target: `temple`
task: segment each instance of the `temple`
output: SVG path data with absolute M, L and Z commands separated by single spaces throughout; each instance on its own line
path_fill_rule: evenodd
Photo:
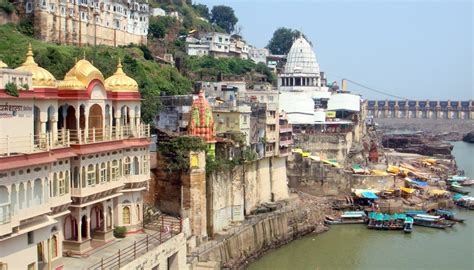
M 119 226 L 127 227 L 128 232 L 140 231 L 143 218 L 143 194 L 147 189 L 150 176 L 149 159 L 150 129 L 140 121 L 140 98 L 137 82 L 125 74 L 119 60 L 116 73 L 105 80 L 101 71 L 85 58 L 80 60 L 68 71 L 63 80 L 57 80 L 49 71 L 36 64 L 30 44 L 24 63 L 15 69 L 0 64 L 0 237 L 2 262 L 7 263 L 10 269 L 42 269 L 46 267 L 55 267 L 55 262 L 65 254 L 82 256 L 95 247 L 113 239 L 113 228 Z

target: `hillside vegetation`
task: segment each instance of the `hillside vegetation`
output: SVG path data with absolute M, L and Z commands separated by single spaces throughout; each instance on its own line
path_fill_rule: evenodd
M 28 43 L 32 44 L 36 62 L 42 67 L 48 70 L 59 80 L 63 79 L 67 71 L 74 66 L 75 59 L 80 59 L 85 55 L 88 60 L 93 61 L 94 65 L 102 72 L 105 78 L 111 75 L 115 72 L 118 58 L 122 58 L 125 72 L 137 81 L 142 95 L 144 106 L 142 113 L 143 120 L 150 123 L 158 110 L 159 104 L 156 98 L 161 92 L 165 92 L 171 95 L 186 94 L 192 92 L 192 84 L 190 80 L 180 74 L 174 67 L 168 66 L 163 66 L 153 61 L 149 51 L 145 46 L 130 46 L 124 47 L 94 46 L 80 47 L 54 44 L 42 42 L 21 33 L 16 29 L 15 25 L 9 24 L 0 26 L 0 58 L 11 67 L 14 68 L 22 64 L 25 59 Z

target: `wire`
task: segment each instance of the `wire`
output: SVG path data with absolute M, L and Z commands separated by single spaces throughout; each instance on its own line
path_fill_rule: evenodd
M 408 98 L 403 97 L 391 94 L 384 91 L 378 90 L 360 83 L 336 74 L 326 72 L 326 74 L 329 74 L 334 76 L 339 77 L 345 80 L 361 87 L 375 92 L 381 94 L 399 99 L 408 100 Z

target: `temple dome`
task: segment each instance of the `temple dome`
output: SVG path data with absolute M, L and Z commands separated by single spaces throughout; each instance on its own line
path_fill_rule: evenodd
M 3 68 L 8 68 L 8 65 L 1 60 L 0 61 L 0 69 Z
M 105 86 L 106 90 L 112 91 L 115 92 L 138 92 L 138 85 L 136 81 L 130 77 L 126 75 L 123 71 L 121 61 L 120 63 L 120 59 L 119 62 L 117 66 L 117 71 L 111 76 L 105 80 Z
M 47 70 L 43 68 L 38 66 L 33 57 L 33 54 L 31 44 L 29 44 L 28 51 L 26 55 L 27 56 L 25 62 L 14 70 L 30 72 L 32 75 L 32 88 L 57 88 L 57 83 L 56 78 Z
M 104 83 L 104 78 L 102 73 L 86 59 L 80 59 L 66 74 L 64 80 L 60 84 L 60 89 L 86 89 L 91 81 L 96 79 Z
M 316 56 L 311 45 L 309 43 L 304 37 L 301 36 L 294 41 L 290 50 L 287 56 L 287 60 L 284 71 L 286 73 L 296 73 L 315 74 L 319 73 L 319 66 L 316 59 Z

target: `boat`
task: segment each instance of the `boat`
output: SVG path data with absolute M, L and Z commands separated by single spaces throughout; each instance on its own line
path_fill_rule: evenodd
M 375 212 L 370 212 L 368 215 L 368 228 L 371 229 L 375 228 L 376 220 L 377 213 Z
M 416 215 L 413 217 L 414 223 L 414 225 L 422 226 L 426 227 L 442 229 L 448 228 L 453 226 L 453 223 L 447 221 L 439 216 L 427 215 Z
M 418 215 L 424 215 L 429 214 L 425 211 L 419 210 L 407 210 L 406 209 L 405 214 L 408 216 L 412 217 Z
M 407 216 L 404 222 L 404 226 L 403 229 L 405 233 L 411 233 L 413 229 L 413 225 L 414 221 L 413 218 L 408 216 L 408 218 Z
M 465 176 L 464 176 L 454 175 L 456 176 L 452 176 L 447 179 L 447 181 L 454 182 L 462 182 L 467 180 L 469 179 Z
M 465 219 L 456 218 L 454 213 L 452 211 L 441 209 L 436 209 L 429 212 L 431 213 L 446 219 L 447 220 L 453 221 L 455 222 L 459 222 L 461 223 L 465 221 Z
M 326 216 L 325 221 L 325 223 L 329 225 L 348 224 L 365 224 L 367 221 L 367 216 L 364 212 L 360 211 L 357 211 L 353 212 L 345 212 L 339 217 L 341 218 L 335 218 L 328 216 Z
M 462 207 L 466 208 L 470 210 L 474 210 L 474 197 L 468 196 L 456 196 L 456 198 L 454 201 L 455 204 L 461 207 Z
M 467 180 L 460 182 L 460 185 L 463 186 L 470 186 L 474 185 L 474 179 L 471 179 Z
M 458 185 L 460 183 L 456 184 L 452 183 L 454 184 L 451 184 L 448 188 L 448 190 L 464 195 L 466 195 L 470 193 L 469 191 L 466 191 L 462 189 L 462 186 Z
M 383 224 L 384 214 L 380 213 L 377 213 L 376 217 L 375 218 L 375 229 L 383 229 Z

